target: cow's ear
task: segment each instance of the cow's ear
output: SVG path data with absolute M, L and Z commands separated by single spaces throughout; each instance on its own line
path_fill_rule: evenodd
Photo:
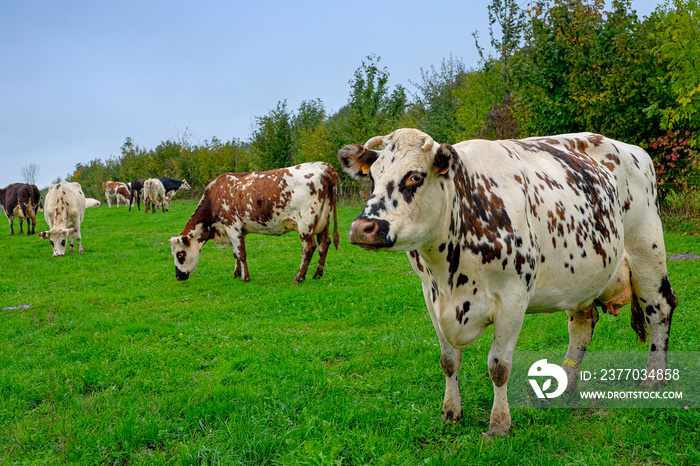
M 338 153 L 338 158 L 342 165 L 344 170 L 348 175 L 357 180 L 364 179 L 367 175 L 371 166 L 378 158 L 378 154 L 376 151 L 365 149 L 363 145 L 356 144 L 347 145 L 340 149 Z
M 48 239 L 49 235 L 48 236 L 48 231 L 43 231 L 38 234 L 38 237 L 42 239 Z
M 439 175 L 447 176 L 451 167 L 453 158 L 459 157 L 453 147 L 449 144 L 444 143 L 439 146 L 434 158 L 433 162 L 433 166 Z

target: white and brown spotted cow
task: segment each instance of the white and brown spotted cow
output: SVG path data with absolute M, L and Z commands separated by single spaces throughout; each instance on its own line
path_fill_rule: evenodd
M 185 280 L 196 270 L 202 246 L 210 239 L 218 243 L 232 245 L 236 263 L 234 278 L 239 277 L 246 282 L 250 279 L 248 270 L 245 246 L 245 238 L 247 234 L 281 235 L 291 231 L 299 232 L 303 247 L 302 262 L 293 283 L 298 283 L 304 280 L 312 256 L 317 246 L 314 236 L 318 242 L 319 254 L 318 265 L 313 278 L 320 278 L 323 274 L 327 252 L 331 243 L 330 230 L 330 220 L 332 214 L 334 226 L 333 244 L 338 247 L 338 235 L 336 209 L 337 174 L 329 163 L 315 162 L 270 171 L 245 173 L 227 173 L 220 176 L 208 185 L 197 207 L 179 236 L 171 237 L 170 242 L 176 268 L 176 279 Z
M 141 196 L 145 205 L 145 213 L 148 213 L 150 207 L 152 213 L 155 213 L 156 208 L 161 208 L 162 212 L 168 211 L 169 202 L 170 200 L 161 181 L 156 178 L 149 178 L 144 181 L 141 191 Z
M 494 337 L 488 358 L 488 368 L 494 387 L 494 400 L 488 435 L 507 434 L 512 426 L 506 388 L 515 347 L 526 313 L 567 311 L 570 341 L 564 367 L 569 379 L 568 390 L 574 390 L 577 372 L 599 316 L 595 306 L 617 315 L 622 304 L 632 302 L 632 326 L 643 342 L 649 326 L 651 339 L 647 371 L 665 369 L 671 319 L 677 300 L 668 279 L 662 226 L 659 216 L 655 175 L 651 159 L 641 148 L 588 133 L 502 141 L 471 140 L 453 145 L 436 143 L 428 135 L 413 129 L 400 129 L 387 136 L 373 138 L 364 145 L 346 145 L 337 154 L 346 171 L 355 178 L 371 177 L 374 185 L 372 196 L 351 226 L 350 242 L 369 250 L 406 251 L 413 269 L 421 278 L 425 300 L 442 348 L 440 362 L 447 381 L 442 415 L 445 420 L 459 419 L 463 413 L 458 381 L 463 349 L 473 343 L 490 324 L 494 324 Z M 371 149 L 383 144 L 380 153 Z
M 116 199 L 116 204 L 118 209 L 120 204 L 120 200 L 124 205 L 129 205 L 131 200 L 131 196 L 130 191 L 126 183 L 121 182 L 106 181 L 103 186 L 105 192 L 105 196 L 108 204 L 108 207 L 111 208 L 112 199 Z
M 47 192 L 44 207 L 44 216 L 50 230 L 39 233 L 39 237 L 43 239 L 49 239 L 53 249 L 53 257 L 64 256 L 67 242 L 70 241 L 70 252 L 74 252 L 74 239 L 77 244 L 79 253 L 84 253 L 81 239 L 81 224 L 84 218 L 85 208 L 85 198 L 80 183 L 63 181 L 52 185 Z

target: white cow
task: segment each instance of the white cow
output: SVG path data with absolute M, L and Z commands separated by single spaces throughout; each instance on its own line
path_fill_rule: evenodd
M 86 198 L 86 208 L 93 208 L 100 207 L 101 205 L 100 201 L 96 199 L 92 198 Z
M 156 208 L 161 208 L 162 212 L 168 211 L 168 208 L 170 199 L 166 195 L 165 189 L 161 181 L 156 178 L 150 178 L 145 180 L 141 194 L 146 207 L 144 212 L 148 213 L 150 207 L 153 214 Z
M 77 243 L 79 253 L 85 253 L 82 245 L 80 228 L 84 217 L 85 209 L 85 198 L 80 183 L 63 181 L 56 184 L 51 185 L 47 193 L 44 206 L 45 219 L 51 230 L 39 233 L 39 237 L 43 239 L 49 239 L 53 248 L 54 257 L 65 255 L 66 243 L 70 239 L 70 252 L 74 252 L 74 238 Z
M 567 311 L 570 342 L 564 366 L 568 379 L 567 390 L 574 390 L 580 364 L 599 316 L 596 306 L 617 316 L 621 306 L 631 301 L 633 328 L 644 342 L 648 325 L 651 337 L 647 373 L 665 370 L 671 320 L 677 299 L 668 280 L 662 224 L 659 215 L 655 174 L 651 158 L 641 148 L 588 133 L 502 141 L 471 140 L 452 145 L 435 143 L 429 135 L 413 129 L 403 129 L 386 136 L 372 138 L 364 145 L 348 145 L 337 154 L 347 173 L 356 178 L 372 177 L 374 190 L 363 211 L 351 224 L 350 241 L 365 249 L 407 252 L 413 269 L 421 279 L 425 301 L 439 339 L 442 353 L 440 361 L 446 380 L 442 418 L 455 421 L 463 415 L 458 379 L 463 349 L 472 344 L 490 324 L 494 324 L 494 336 L 488 358 L 488 369 L 493 383 L 494 399 L 488 435 L 507 434 L 512 426 L 506 390 L 514 351 L 525 313 Z M 644 385 L 661 383 L 648 378 Z M 371 149 L 383 145 L 380 152 Z

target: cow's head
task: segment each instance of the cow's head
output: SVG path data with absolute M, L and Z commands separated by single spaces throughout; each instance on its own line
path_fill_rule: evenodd
M 49 239 L 53 249 L 53 257 L 65 256 L 66 247 L 70 236 L 76 232 L 75 228 L 55 228 L 50 230 L 38 233 L 39 238 L 44 239 Z
M 192 273 L 196 270 L 200 256 L 201 248 L 203 244 L 194 239 L 194 234 L 191 232 L 186 235 L 177 236 L 170 238 L 171 251 L 174 259 L 175 267 L 175 275 L 178 280 L 187 280 Z
M 182 189 L 189 190 L 192 188 L 184 178 L 180 187 Z
M 338 157 L 346 172 L 355 179 L 371 178 L 373 185 L 373 192 L 362 212 L 352 223 L 349 238 L 350 242 L 366 249 L 384 249 L 394 251 L 411 251 L 436 238 L 436 225 L 447 216 L 446 185 L 451 177 L 450 170 L 453 158 L 458 156 L 449 144 L 436 144 L 430 136 L 415 129 L 400 129 L 387 136 L 378 136 L 371 139 L 364 145 L 348 145 L 339 150 Z M 378 152 L 371 149 L 382 144 L 384 148 Z

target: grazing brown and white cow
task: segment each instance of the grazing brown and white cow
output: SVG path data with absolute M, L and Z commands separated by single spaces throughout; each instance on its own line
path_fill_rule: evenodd
M 14 218 L 18 218 L 20 229 L 19 234 L 23 233 L 23 220 L 26 219 L 27 223 L 27 235 L 35 234 L 36 216 L 40 203 L 41 197 L 38 189 L 34 184 L 17 183 L 13 183 L 0 190 L 0 203 L 10 224 L 12 236 L 14 233 Z
M 338 248 L 338 236 L 336 206 L 337 174 L 330 164 L 322 162 L 301 164 L 297 166 L 261 172 L 223 174 L 208 185 L 197 207 L 179 236 L 170 239 L 178 280 L 185 280 L 196 270 L 202 246 L 210 239 L 218 243 L 232 245 L 236 262 L 234 278 L 239 277 L 245 282 L 250 281 L 245 248 L 245 236 L 250 233 L 269 235 L 280 235 L 296 230 L 300 236 L 303 248 L 302 261 L 293 283 L 304 281 L 310 261 L 317 246 L 314 236 L 318 242 L 319 254 L 318 265 L 313 278 L 318 280 L 323 274 L 327 252 L 331 243 L 330 230 L 330 220 L 332 214 L 334 226 L 333 244 Z
M 150 207 L 152 213 L 155 213 L 156 208 L 161 208 L 162 212 L 168 211 L 169 199 L 166 195 L 164 187 L 158 178 L 150 178 L 145 180 L 141 191 L 141 195 L 146 207 L 145 208 L 145 213 L 148 213 Z
M 52 185 L 47 193 L 44 208 L 44 217 L 51 230 L 39 233 L 40 238 L 50 240 L 53 250 L 53 257 L 64 256 L 67 240 L 71 241 L 69 252 L 74 252 L 74 239 L 77 244 L 79 253 L 85 253 L 82 245 L 80 227 L 84 218 L 85 208 L 85 198 L 80 183 L 63 181 Z
M 440 363 L 447 381 L 442 414 L 444 420 L 458 420 L 463 414 L 458 379 L 463 349 L 473 343 L 489 325 L 494 324 L 494 339 L 487 359 L 495 395 L 488 434 L 508 434 L 512 424 L 506 391 L 515 347 L 526 313 L 567 311 L 570 342 L 564 365 L 568 378 L 568 390 L 574 390 L 577 372 L 599 316 L 596 306 L 617 316 L 620 307 L 631 300 L 632 327 L 644 342 L 648 325 L 651 338 L 647 372 L 665 369 L 671 319 L 677 300 L 667 277 L 663 231 L 659 215 L 655 175 L 651 158 L 641 148 L 588 133 L 502 141 L 471 140 L 453 145 L 435 143 L 430 136 L 414 129 L 400 129 L 387 136 L 371 138 L 365 145 L 346 145 L 337 154 L 346 171 L 355 178 L 371 177 L 374 191 L 360 215 L 351 223 L 350 242 L 369 250 L 406 251 L 414 271 L 421 277 L 425 301 L 441 345 Z M 379 153 L 371 148 L 384 145 Z M 656 382 L 647 378 L 646 385 Z
M 122 182 L 106 181 L 103 186 L 108 204 L 108 207 L 111 208 L 112 199 L 116 199 L 117 208 L 118 208 L 121 200 L 124 205 L 130 205 L 131 197 L 130 191 L 127 185 Z

